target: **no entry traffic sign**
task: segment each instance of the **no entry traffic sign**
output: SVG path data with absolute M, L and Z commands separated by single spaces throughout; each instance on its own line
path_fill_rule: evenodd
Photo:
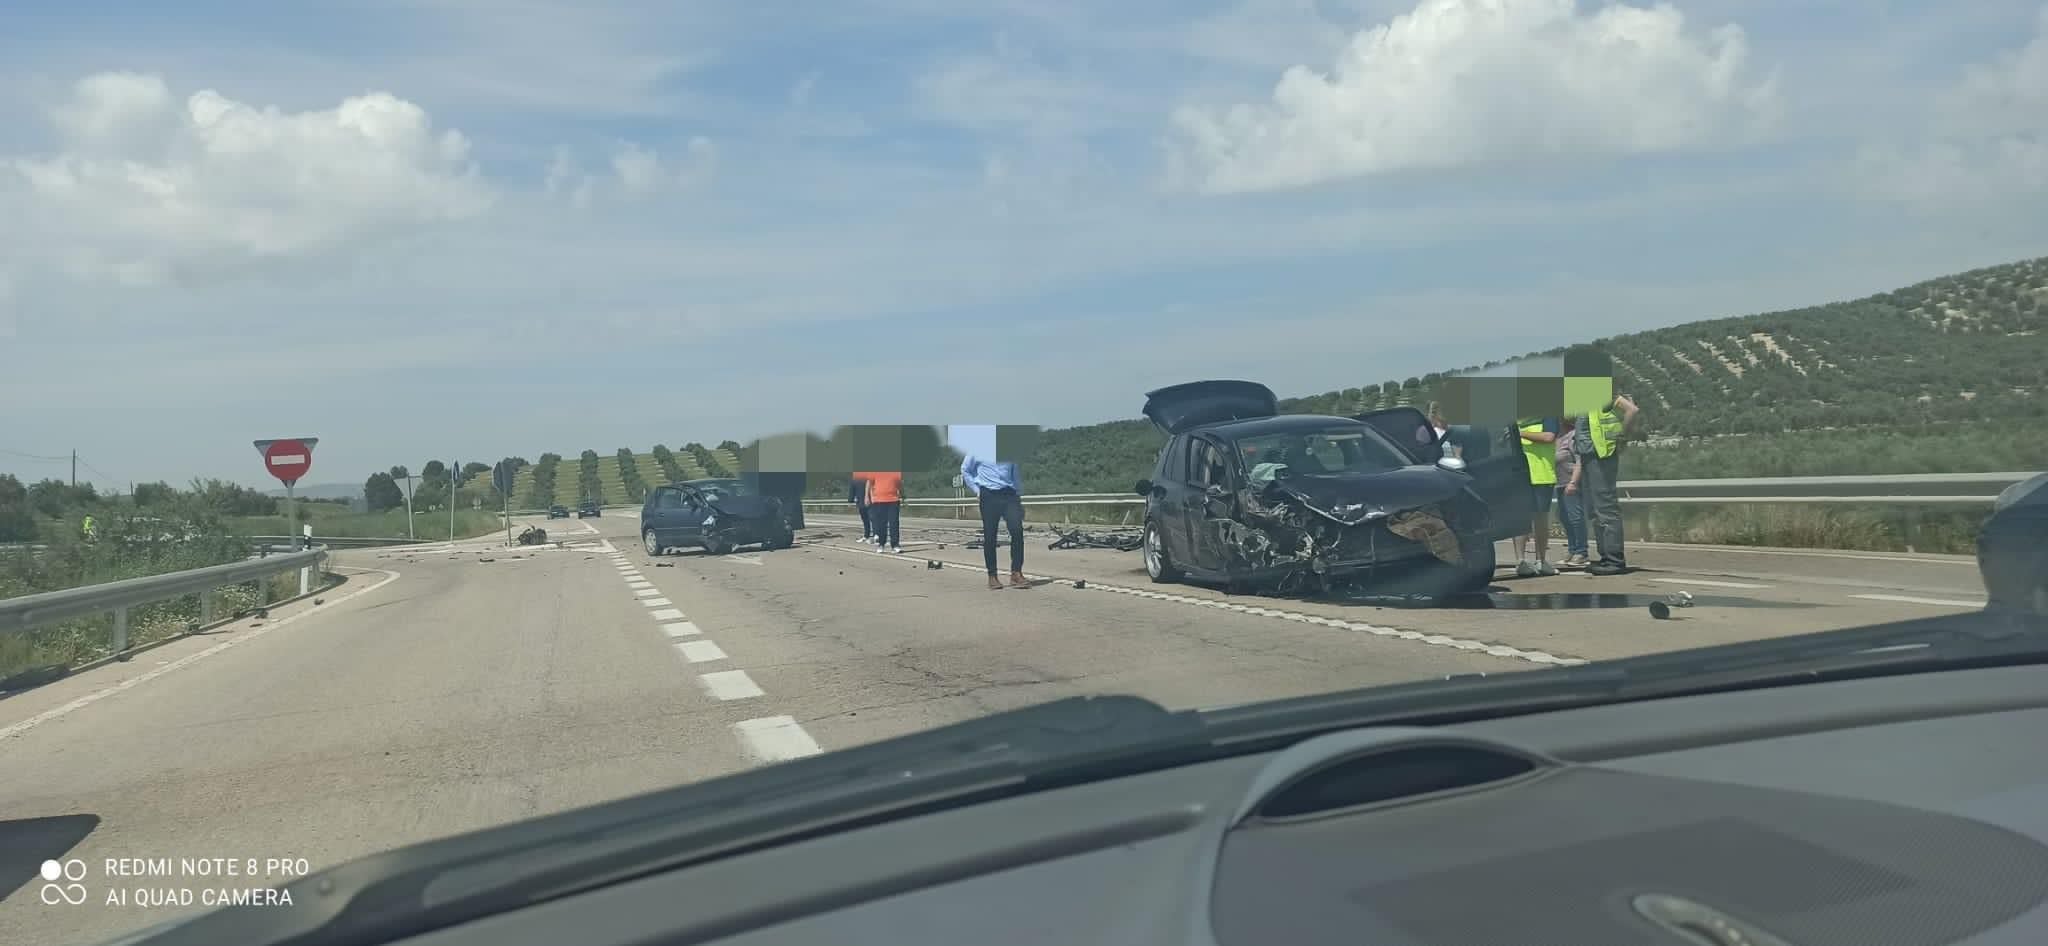
M 288 487 L 293 485 L 310 470 L 313 448 L 317 443 L 317 438 L 288 438 L 282 439 L 254 441 L 255 445 L 264 460 L 266 470 L 281 481 Z

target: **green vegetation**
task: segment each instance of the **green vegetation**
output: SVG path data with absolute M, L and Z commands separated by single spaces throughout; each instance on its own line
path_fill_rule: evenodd
M 2048 440 L 2031 433 L 2048 415 L 2048 257 L 1974 270 L 1849 302 L 1705 321 L 1596 340 L 1613 357 L 1616 389 L 1635 398 L 1645 411 L 1644 438 L 1623 461 L 1626 479 L 2015 471 L 2048 469 Z M 1640 524 L 1641 535 L 1695 542 L 1967 551 L 1983 511 L 1770 507 L 1660 507 Z M 1124 492 L 1149 472 L 1165 439 L 1145 420 L 1121 420 L 1042 432 L 1036 454 L 1022 465 L 1028 493 Z M 1429 405 L 1449 377 L 1509 363 L 1506 359 L 1281 400 L 1282 412 L 1350 415 L 1388 407 Z M 657 445 L 652 459 L 668 480 L 734 475 L 742 445 L 727 439 L 714 450 L 693 442 L 676 451 Z M 950 452 L 930 471 L 907 471 L 906 488 L 911 496 L 950 496 L 959 458 Z M 843 497 L 844 485 L 820 481 L 807 494 L 819 498 Z M 1073 507 L 1083 522 L 1102 508 Z M 1563 347 L 1518 357 L 1561 355 Z
M 648 491 L 648 485 L 640 476 L 636 457 L 630 448 L 620 447 L 616 453 L 616 463 L 625 498 L 631 503 L 639 503 L 644 500 Z
M 539 460 L 530 470 L 530 474 L 523 476 L 527 484 L 525 491 L 518 491 L 515 486 L 515 495 L 524 496 L 526 505 L 530 508 L 546 508 L 556 503 L 556 478 L 561 456 L 551 452 L 542 454 Z
M 407 538 L 406 511 L 402 508 L 371 513 L 353 513 L 344 508 L 335 514 L 316 515 L 311 521 L 316 537 L 358 538 Z M 489 534 L 504 527 L 494 506 L 483 510 L 457 509 L 455 519 L 455 538 L 466 538 Z M 444 507 L 437 510 L 416 510 L 412 534 L 422 540 L 449 539 L 449 515 Z M 226 520 L 232 531 L 239 535 L 287 535 L 290 531 L 283 516 L 265 517 L 238 517 Z
M 588 501 L 604 502 L 604 489 L 598 474 L 599 458 L 595 451 L 586 449 L 581 453 L 579 468 L 579 502 Z

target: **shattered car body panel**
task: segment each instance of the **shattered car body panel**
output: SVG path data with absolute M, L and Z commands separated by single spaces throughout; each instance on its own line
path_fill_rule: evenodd
M 1259 410 L 1257 390 L 1247 391 L 1245 382 L 1201 382 L 1153 391 L 1146 415 L 1170 435 L 1151 479 L 1138 484 L 1146 497 L 1148 526 L 1161 534 L 1157 549 L 1147 546 L 1147 570 L 1159 581 L 1184 573 L 1190 576 L 1287 588 L 1316 586 L 1333 579 L 1377 576 L 1384 567 L 1435 566 L 1451 569 L 1460 583 L 1484 582 L 1493 574 L 1488 507 L 1462 471 L 1417 463 L 1413 453 L 1389 441 L 1387 434 L 1357 419 L 1306 415 L 1242 416 Z

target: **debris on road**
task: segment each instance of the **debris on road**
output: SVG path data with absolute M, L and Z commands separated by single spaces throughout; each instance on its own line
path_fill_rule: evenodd
M 1072 587 L 1078 590 L 1086 588 L 1086 581 L 1083 579 L 1077 579 L 1072 582 Z
M 1065 531 L 1054 527 L 1058 538 L 1047 546 L 1052 550 L 1091 548 L 1111 549 L 1118 551 L 1133 551 L 1142 547 L 1144 539 L 1141 531 L 1123 530 L 1108 532 L 1090 532 L 1082 530 Z

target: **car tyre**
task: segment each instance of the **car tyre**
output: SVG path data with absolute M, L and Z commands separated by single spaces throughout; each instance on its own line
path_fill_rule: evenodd
M 652 557 L 657 557 L 664 553 L 659 544 L 654 529 L 643 530 L 643 543 L 648 555 Z
M 732 546 L 723 540 L 714 538 L 705 540 L 704 547 L 706 554 L 717 556 L 725 555 L 732 551 Z
M 771 550 L 780 550 L 787 549 L 793 546 L 795 539 L 793 532 L 783 532 L 766 543 L 766 547 Z
M 1143 535 L 1143 547 L 1145 566 L 1148 577 L 1155 583 L 1177 583 L 1184 575 L 1172 562 L 1156 524 L 1148 520 L 1145 525 Z
M 1481 540 L 1465 549 L 1466 562 L 1460 571 L 1455 591 L 1461 593 L 1486 592 L 1492 584 L 1497 565 L 1497 550 L 1494 542 Z

